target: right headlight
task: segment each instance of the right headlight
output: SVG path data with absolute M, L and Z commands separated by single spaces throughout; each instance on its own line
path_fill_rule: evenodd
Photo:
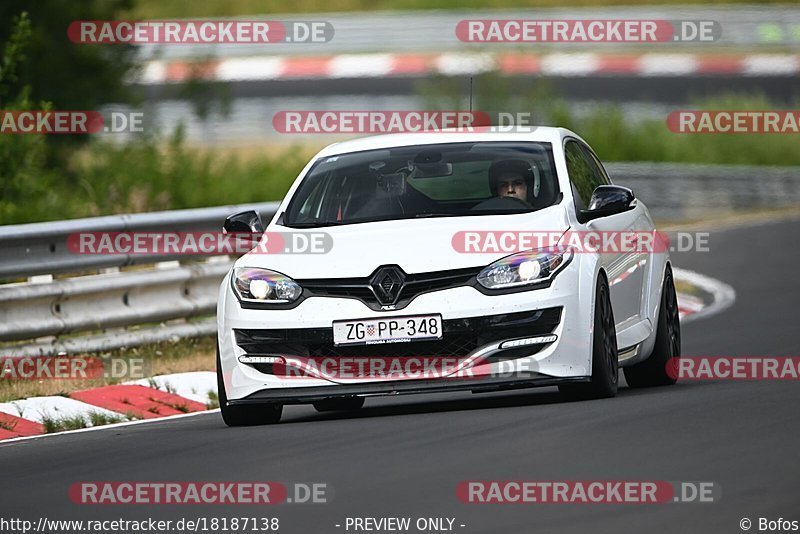
M 561 248 L 559 249 L 544 249 L 521 252 L 501 259 L 484 268 L 477 276 L 478 283 L 486 289 L 502 289 L 520 287 L 528 285 L 535 285 L 551 280 L 572 258 L 575 252 L 570 248 Z
M 302 293 L 302 288 L 292 279 L 280 273 L 260 268 L 243 267 L 234 269 L 232 275 L 232 288 L 241 302 L 251 302 L 281 304 L 290 303 L 298 299 Z

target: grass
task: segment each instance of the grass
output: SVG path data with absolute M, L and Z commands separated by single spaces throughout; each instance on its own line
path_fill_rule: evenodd
M 89 420 L 92 426 L 98 426 L 134 420 L 139 418 L 130 414 L 124 415 L 115 415 L 105 414 L 98 412 L 89 412 Z
M 215 339 L 211 337 L 185 339 L 173 342 L 149 345 L 99 354 L 102 358 L 143 358 L 145 367 L 151 375 L 213 370 L 215 365 Z M 74 391 L 116 384 L 127 379 L 95 378 L 84 380 L 16 380 L 0 379 L 0 403 L 29 397 L 58 395 L 65 396 Z M 149 381 L 153 387 L 154 381 Z
M 165 405 L 178 411 L 182 413 L 190 413 L 190 408 L 184 403 L 164 403 Z
M 2 430 L 13 431 L 16 427 L 18 422 L 14 420 L 15 421 L 5 419 L 1 416 L 4 414 L 0 414 L 0 429 Z
M 493 117 L 500 113 L 528 113 L 532 124 L 565 127 L 581 135 L 595 150 L 603 161 L 636 161 L 719 164 L 766 165 L 800 165 L 800 150 L 797 150 L 798 134 L 708 134 L 698 135 L 673 133 L 667 128 L 666 117 L 654 119 L 648 118 L 637 120 L 626 117 L 621 106 L 610 103 L 596 103 L 589 114 L 577 114 L 570 103 L 559 97 L 557 91 L 548 79 L 516 80 L 491 71 L 474 78 L 474 109 L 484 111 Z M 468 109 L 469 103 L 463 80 L 438 76 L 421 83 L 418 88 L 427 109 Z M 797 92 L 792 106 L 778 106 L 762 94 L 724 94 L 713 98 L 695 99 L 692 103 L 674 109 L 721 110 L 748 110 L 797 109 L 800 105 L 800 92 Z
M 123 146 L 95 141 L 63 158 L 63 163 L 55 167 L 48 165 L 50 156 L 36 143 L 27 148 L 15 144 L 31 142 L 31 136 L 3 136 L 0 141 L 0 167 L 10 170 L 0 183 L 0 225 L 126 213 L 190 208 L 281 199 L 308 159 L 324 145 L 336 140 L 322 135 L 313 142 L 288 146 L 253 146 L 202 148 L 187 146 L 179 129 L 170 139 L 144 138 Z M 589 141 L 604 161 L 644 161 L 690 163 L 770 165 L 800 165 L 800 152 L 797 148 L 797 134 L 704 135 L 674 134 L 667 129 L 665 119 L 630 120 L 617 105 L 597 104 L 589 114 L 576 114 L 567 102 L 557 97 L 545 79 L 533 83 L 505 78 L 495 72 L 475 76 L 475 108 L 490 113 L 531 113 L 536 124 L 568 127 Z M 434 77 L 418 86 L 426 109 L 468 109 L 462 80 Z M 773 109 L 777 107 L 764 97 L 757 95 L 727 95 L 685 106 L 698 109 Z
M 534 5 L 528 0 L 441 0 L 434 2 L 427 0 L 298 0 L 288 4 L 285 0 L 232 0 L 225 2 L 219 2 L 215 0 L 202 0 L 174 2 L 166 2 L 155 0 L 138 0 L 131 13 L 134 18 L 151 18 L 222 17 L 263 14 L 306 13 L 389 10 L 474 9 L 483 9 L 565 7 L 584 7 L 622 5 L 655 5 L 674 4 L 717 5 L 722 4 L 755 3 L 751 0 L 641 0 L 634 2 L 630 0 L 572 0 L 565 2 L 561 0 L 538 0 Z M 776 4 L 787 3 L 776 0 L 760 0 L 761 4 Z
M 562 108 L 560 117 L 554 117 L 552 123 L 561 125 L 579 133 L 595 150 L 601 158 L 607 161 L 645 161 L 714 164 L 769 165 L 800 165 L 800 153 L 797 149 L 797 134 L 762 134 L 708 135 L 677 134 L 670 132 L 661 120 L 646 120 L 631 124 L 616 106 L 599 107 L 595 114 L 587 119 L 576 118 Z M 766 100 L 757 97 L 739 100 L 721 99 L 700 103 L 696 109 L 734 109 L 755 110 L 772 108 Z
M 681 294 L 690 295 L 695 295 L 699 294 L 698 288 L 682 280 L 676 280 L 674 283 L 677 293 Z
M 66 417 L 56 417 L 47 415 L 42 418 L 42 425 L 43 423 L 45 433 L 54 433 L 63 431 L 80 429 L 89 427 L 89 421 L 81 415 Z
M 14 170 L 0 184 L 0 224 L 9 224 L 97 216 L 118 213 L 131 213 L 263 201 L 281 198 L 309 157 L 308 151 L 291 146 L 261 154 L 252 151 L 245 159 L 233 151 L 213 152 L 187 147 L 179 132 L 170 139 L 146 138 L 120 146 L 98 141 L 64 155 L 57 166 L 47 164 L 51 156 L 42 150 L 12 150 L 4 145 L 12 145 L 30 141 L 19 136 L 4 136 L 0 141 L 0 160 L 9 152 L 16 161 L 6 161 L 4 167 Z
M 209 401 L 205 404 L 208 410 L 219 408 L 219 397 L 217 392 L 213 390 L 208 390 L 207 394 Z
M 81 415 L 57 417 L 49 415 L 43 416 L 42 423 L 46 433 L 54 433 L 63 431 L 74 430 L 123 422 L 138 419 L 137 417 L 130 415 L 113 415 L 96 412 L 90 412 L 87 416 Z

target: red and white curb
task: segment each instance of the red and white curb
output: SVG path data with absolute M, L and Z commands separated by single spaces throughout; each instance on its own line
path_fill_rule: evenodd
M 678 303 L 679 317 L 683 320 L 703 309 L 704 305 L 702 299 L 699 298 L 693 295 L 682 294 L 678 294 Z
M 716 314 L 732 306 L 735 302 L 736 294 L 734 288 L 721 281 L 696 272 L 678 268 L 673 268 L 673 274 L 676 281 L 680 281 L 700 290 L 710 297 L 706 299 L 701 299 L 694 295 L 684 294 L 679 292 L 677 296 L 679 312 L 683 323 Z
M 668 76 L 719 75 L 760 76 L 793 76 L 800 73 L 800 54 L 676 54 L 654 53 L 632 54 L 570 53 L 530 54 L 514 53 L 455 53 L 423 54 L 382 53 L 378 54 L 347 54 L 331 56 L 256 56 L 197 61 L 185 60 L 164 61 L 160 60 L 148 62 L 136 82 L 147 85 L 178 83 L 193 79 L 202 79 L 228 82 L 301 79 L 372 78 L 414 76 L 436 74 L 455 76 L 473 74 L 495 70 L 508 75 L 529 75 L 582 77 L 591 75 Z
M 80 432 L 142 423 L 148 420 L 186 416 L 207 411 L 212 394 L 216 394 L 216 376 L 214 372 L 201 371 L 165 375 L 114 385 L 73 392 L 66 396 L 35 397 L 0 404 L 0 441 L 29 438 L 45 434 L 45 421 L 82 417 L 87 424 L 87 428 L 46 435 Z M 678 300 L 681 319 L 685 322 L 720 312 L 734 303 L 736 293 L 729 285 L 709 277 L 690 271 L 674 268 L 675 280 L 686 282 L 714 298 L 710 302 L 693 295 L 678 293 Z M 115 420 L 123 419 L 123 422 L 93 427 L 91 423 L 93 414 L 96 419 Z
M 206 411 L 210 400 L 209 393 L 216 393 L 216 376 L 214 372 L 191 372 L 157 376 L 149 379 L 72 392 L 65 396 L 54 396 L 36 397 L 0 404 L 0 440 L 45 434 L 45 421 L 49 419 L 54 421 L 82 417 L 87 427 L 92 427 L 92 418 L 99 419 L 134 422 Z

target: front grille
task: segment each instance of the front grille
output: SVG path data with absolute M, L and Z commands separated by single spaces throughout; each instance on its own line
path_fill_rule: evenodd
M 291 355 L 309 357 L 463 357 L 483 345 L 497 341 L 552 333 L 560 322 L 562 307 L 555 307 L 535 311 L 447 320 L 443 320 L 443 336 L 441 340 L 338 347 L 334 346 L 332 328 L 286 329 L 234 329 L 236 343 L 249 354 Z M 527 354 L 536 353 L 537 345 L 521 349 Z M 522 355 L 520 349 L 510 349 L 516 354 Z
M 401 309 L 408 305 L 412 300 L 423 293 L 468 285 L 483 268 L 468 268 L 462 269 L 405 275 L 405 279 L 394 303 L 394 309 Z M 305 296 L 309 297 L 314 296 L 353 298 L 359 300 L 375 311 L 381 310 L 381 305 L 370 284 L 372 279 L 381 267 L 367 277 L 357 278 L 321 279 L 309 279 L 297 280 L 298 284 L 304 288 Z M 392 282 L 388 277 L 377 282 L 388 293 Z

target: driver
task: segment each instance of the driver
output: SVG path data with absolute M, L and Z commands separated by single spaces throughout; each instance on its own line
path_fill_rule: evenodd
M 515 198 L 527 203 L 529 203 L 529 190 L 533 190 L 534 176 L 530 166 L 527 162 L 517 159 L 495 161 L 489 168 L 489 184 L 493 196 L 501 198 L 508 197 Z

